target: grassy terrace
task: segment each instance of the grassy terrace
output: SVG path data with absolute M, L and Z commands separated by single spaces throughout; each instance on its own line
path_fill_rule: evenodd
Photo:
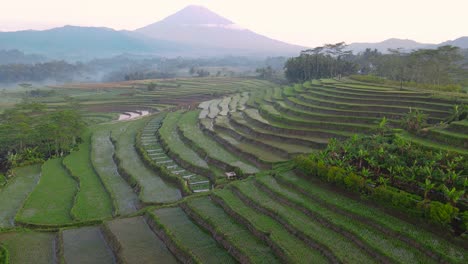
M 16 217 L 16 221 L 34 224 L 46 224 L 57 225 L 71 223 L 73 219 L 70 213 L 74 203 L 75 196 L 78 190 L 77 182 L 68 174 L 62 164 L 62 159 L 50 159 L 42 167 L 42 175 L 38 185 L 30 195 Z
M 265 240 L 276 253 L 280 259 L 286 262 L 293 263 L 309 263 L 313 259 L 315 263 L 328 263 L 327 259 L 322 256 L 319 251 L 314 250 L 309 247 L 302 241 L 290 233 L 279 223 L 266 215 L 262 214 L 243 203 L 233 192 L 227 189 L 214 191 L 214 196 L 218 203 L 222 204 L 223 208 L 234 218 L 249 226 L 249 229 L 254 229 L 257 236 L 258 237 Z
M 279 141 L 300 144 L 304 146 L 308 146 L 312 148 L 319 148 L 323 147 L 327 144 L 328 140 L 323 138 L 314 137 L 296 136 L 289 134 L 285 133 L 283 134 L 279 133 L 275 133 L 268 129 L 264 129 L 246 121 L 241 113 L 233 113 L 230 117 L 230 123 L 236 130 L 241 131 L 248 134 L 258 138 L 262 138 Z
M 382 120 L 378 118 L 353 116 L 349 113 L 351 115 L 340 115 L 324 114 L 303 110 L 287 104 L 283 102 L 279 101 L 280 102 L 275 102 L 273 106 L 277 111 L 283 115 L 287 115 L 292 116 L 304 118 L 306 120 L 326 121 L 333 120 L 337 122 L 345 122 L 361 124 L 377 124 Z M 388 120 L 391 122 L 393 120 Z
M 199 167 L 205 169 L 209 169 L 207 162 L 200 157 L 197 153 L 186 145 L 184 143 L 179 137 L 176 129 L 178 121 L 182 115 L 182 112 L 174 112 L 167 115 L 159 131 L 160 136 L 162 141 L 169 147 L 171 151 L 178 155 L 181 159 L 191 164 L 196 167 Z
M 427 135 L 430 139 L 441 143 L 459 147 L 468 148 L 468 133 L 460 133 L 447 130 L 439 128 L 432 128 L 434 129 L 429 129 Z
M 341 215 L 320 205 L 309 199 L 305 196 L 296 192 L 291 191 L 281 186 L 271 177 L 261 177 L 259 182 L 268 189 L 275 198 L 280 197 L 290 203 L 295 207 L 303 211 L 309 212 L 309 214 L 317 219 L 325 225 L 330 227 L 341 235 L 347 234 L 348 241 L 351 242 L 350 237 L 352 237 L 354 246 L 360 244 L 365 248 L 367 254 L 372 254 L 374 258 L 378 258 L 383 261 L 393 261 L 405 263 L 414 263 L 418 262 L 429 263 L 435 263 L 434 261 L 409 245 L 398 239 L 389 237 L 377 229 L 373 228 L 362 222 L 350 220 L 346 215 Z M 263 195 L 264 199 L 271 196 L 267 195 Z
M 79 150 L 71 153 L 63 161 L 64 166 L 77 181 L 79 184 L 79 190 L 75 198 L 75 202 L 71 211 L 71 213 L 75 219 L 81 221 L 106 218 L 112 216 L 113 212 L 113 206 L 111 198 L 105 188 L 95 170 L 91 162 L 91 134 L 89 130 L 83 137 L 83 142 L 79 146 Z
M 153 171 L 146 167 L 139 157 L 134 146 L 137 132 L 142 127 L 144 126 L 147 119 L 139 119 L 141 120 L 132 121 L 128 127 L 117 127 L 112 130 L 112 136 L 116 143 L 116 155 L 120 162 L 120 167 L 133 179 L 134 179 L 140 188 L 139 193 L 140 200 L 145 203 L 160 203 L 173 202 L 181 198 L 181 194 L 179 189 L 172 185 L 163 181 L 161 177 Z
M 335 121 L 332 117 L 327 121 L 313 120 L 305 119 L 300 117 L 288 115 L 289 114 L 279 113 L 273 106 L 267 105 L 262 105 L 259 110 L 263 115 L 267 119 L 273 120 L 287 124 L 290 124 L 296 126 L 310 128 L 323 128 L 333 130 L 343 130 L 351 132 L 366 132 L 372 130 L 376 126 L 367 124 L 344 122 L 332 122 Z
M 229 146 L 237 152 L 235 153 L 242 156 L 245 155 L 252 156 L 258 158 L 259 162 L 266 164 L 278 162 L 285 161 L 285 158 L 281 158 L 281 157 L 269 151 L 264 150 L 256 146 L 249 143 L 244 142 L 236 138 L 225 131 L 221 131 L 215 128 L 214 136 L 216 136 L 222 143 L 224 147 Z M 245 156 L 243 156 L 247 159 L 252 162 L 253 161 Z
M 298 99 L 304 102 L 332 108 L 343 109 L 357 111 L 374 111 L 396 113 L 407 113 L 410 106 L 398 106 L 392 105 L 370 104 L 366 104 L 364 100 L 360 104 L 354 103 L 343 103 L 338 101 L 332 100 L 327 100 L 321 99 L 315 96 L 309 95 L 301 95 Z M 447 116 L 449 112 L 449 108 L 445 111 L 437 110 L 430 108 L 417 107 L 413 107 L 414 109 L 418 109 L 432 116 L 442 118 Z
M 342 95 L 336 95 L 330 94 L 326 91 L 309 90 L 307 95 L 302 95 L 306 100 L 308 95 L 325 100 L 339 102 L 343 103 L 371 105 L 399 106 L 404 106 L 419 107 L 427 109 L 436 110 L 446 111 L 452 107 L 452 104 L 447 103 L 447 104 L 419 101 L 413 101 L 411 97 L 406 97 L 402 96 L 397 99 L 392 98 L 380 99 L 366 98 L 362 95 L 360 98 L 350 97 Z
M 209 156 L 213 159 L 217 159 L 234 167 L 238 167 L 244 172 L 249 174 L 258 172 L 258 169 L 254 166 L 245 161 L 242 161 L 241 159 L 230 152 L 224 149 L 224 147 L 209 137 L 207 134 L 203 133 L 198 124 L 198 117 L 199 115 L 197 111 L 192 111 L 183 114 L 178 123 L 178 127 L 182 132 L 184 136 L 192 142 L 197 148 L 201 148 Z
M 180 164 L 182 160 L 177 156 L 177 161 L 168 156 L 164 151 L 163 147 L 158 140 L 155 134 L 158 132 L 161 126 L 162 120 L 165 116 L 157 116 L 146 125 L 141 135 L 141 143 L 146 153 L 146 157 L 151 165 L 156 168 L 162 173 L 167 173 L 169 177 L 174 180 L 176 179 L 183 184 L 187 182 L 190 190 L 194 192 L 206 191 L 210 189 L 210 183 L 207 178 L 196 173 L 192 170 L 198 170 L 198 167 L 194 167 L 184 161 L 183 162 L 185 167 L 181 167 Z M 176 156 L 173 151 L 170 156 Z
M 10 227 L 14 227 L 14 220 L 15 216 L 22 206 L 24 202 L 29 194 L 34 188 L 38 182 L 40 178 L 41 169 L 40 165 L 34 165 L 16 169 L 14 172 L 16 176 L 8 182 L 8 184 L 0 189 L 0 228 Z
M 138 204 L 138 197 L 133 190 L 121 176 L 118 171 L 118 169 L 112 157 L 115 152 L 114 147 L 110 139 L 110 132 L 113 126 L 120 126 L 120 124 L 116 125 L 102 125 L 95 128 L 92 136 L 91 161 L 98 174 L 109 192 L 113 202 L 115 215 L 126 215 L 135 212 Z M 127 124 L 123 123 L 125 127 Z
M 405 132 L 401 133 L 397 135 L 399 136 L 410 141 L 414 144 L 422 145 L 423 146 L 437 150 L 441 149 L 444 150 L 451 151 L 463 154 L 468 154 L 468 150 L 466 148 L 451 146 L 452 145 L 443 144 L 436 142 L 432 140 L 427 139 Z
M 88 263 L 115 263 L 114 255 L 106 242 L 99 227 L 82 227 L 84 228 L 62 230 L 61 234 L 63 243 L 63 254 L 65 263 L 75 264 Z
M 212 235 L 221 235 L 226 240 L 245 257 L 252 263 L 279 263 L 279 260 L 275 256 L 271 249 L 262 241 L 252 235 L 246 227 L 238 223 L 225 212 L 222 208 L 217 205 L 208 197 L 202 197 L 198 198 L 187 200 L 187 207 L 192 211 L 206 223 L 216 232 Z
M 106 223 L 104 227 L 106 235 L 113 243 L 113 248 L 117 248 L 119 257 L 123 263 L 177 263 L 177 261 L 160 238 L 155 235 L 149 227 L 143 217 L 133 217 L 135 218 L 118 219 Z
M 286 97 L 284 101 L 286 104 L 296 108 L 310 112 L 321 113 L 326 114 L 347 116 L 351 115 L 359 117 L 368 117 L 379 118 L 386 117 L 391 119 L 403 117 L 403 113 L 386 112 L 376 111 L 357 111 L 346 109 L 342 109 L 331 107 L 322 106 L 309 103 L 300 100 L 300 99 L 293 97 Z
M 169 237 L 173 240 L 175 244 L 180 245 L 183 251 L 187 252 L 202 263 L 235 263 L 234 259 L 223 249 L 218 245 L 214 239 L 191 221 L 181 208 L 176 207 L 174 208 L 166 208 L 158 209 L 153 212 L 154 218 L 159 224 L 163 225 Z
M 286 125 L 280 122 L 274 122 L 266 120 L 260 116 L 258 110 L 254 109 L 246 109 L 244 112 L 244 116 L 246 121 L 255 125 L 275 132 L 276 133 L 281 133 L 293 135 L 316 137 L 331 138 L 329 137 L 343 138 L 354 135 L 352 133 L 344 131 L 336 131 L 321 129 L 309 129 L 301 127 Z
M 422 245 L 420 251 L 434 252 L 447 261 L 455 263 L 462 263 L 467 259 L 468 255 L 466 251 L 453 244 L 452 244 L 417 226 L 411 224 L 385 213 L 378 209 L 337 193 L 328 189 L 321 183 L 306 180 L 295 175 L 291 172 L 277 174 L 278 181 L 283 189 L 303 192 L 313 203 L 309 202 L 309 204 L 317 204 L 327 209 L 343 215 L 349 220 L 360 221 L 364 223 L 368 226 L 379 230 L 385 233 L 388 239 L 395 239 L 406 238 L 407 243 L 414 248 L 415 245 Z M 271 186 L 268 179 L 259 181 Z
M 253 137 L 247 133 L 243 133 L 242 131 L 238 131 L 231 126 L 228 118 L 219 116 L 215 122 L 215 129 L 219 129 L 223 131 L 237 139 L 242 142 L 248 143 L 264 149 L 267 151 L 272 151 L 276 153 L 280 156 L 286 157 L 286 159 L 290 155 L 301 153 L 307 153 L 312 150 L 310 147 L 306 146 L 267 139 Z
M 319 223 L 300 211 L 287 205 L 282 204 L 276 201 L 258 188 L 249 181 L 243 181 L 235 184 L 236 189 L 239 190 L 239 196 L 253 204 L 253 208 L 260 208 L 273 214 L 278 222 L 288 227 L 293 230 L 294 234 L 300 238 L 305 237 L 315 243 L 325 252 L 327 252 L 342 262 L 348 261 L 354 263 L 376 263 L 370 256 L 366 254 L 355 244 L 340 234 Z

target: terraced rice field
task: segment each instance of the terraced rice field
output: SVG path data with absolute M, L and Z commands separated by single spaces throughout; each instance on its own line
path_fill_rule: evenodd
M 15 171 L 16 177 L 5 186 L 0 189 L 0 228 L 13 227 L 14 225 L 14 220 L 15 216 L 22 206 L 29 194 L 34 188 L 38 182 L 40 177 L 40 165 L 35 165 L 17 169 Z
M 115 258 L 110 248 L 107 244 L 99 227 L 85 227 L 77 229 L 68 229 L 61 232 L 63 244 L 63 260 L 67 263 L 75 263 L 79 264 L 84 263 L 115 263 Z
M 122 177 L 119 173 L 116 165 L 113 159 L 113 155 L 115 154 L 115 150 L 110 138 L 110 132 L 113 126 L 106 125 L 102 125 L 95 129 L 92 138 L 92 143 L 91 158 L 92 164 L 107 190 L 109 190 L 110 196 L 113 202 L 114 211 L 114 215 L 126 215 L 135 212 L 139 204 L 139 200 L 138 197 L 133 190 Z
M 54 248 L 55 250 L 55 244 L 56 234 L 48 232 L 19 231 L 17 232 L 12 232 L 0 233 L 0 244 L 8 251 L 10 263 L 32 263 L 45 264 L 54 263 L 55 255 Z
M 154 171 L 146 167 L 138 155 L 135 148 L 135 143 L 137 131 L 143 127 L 146 121 L 145 119 L 137 121 L 130 126 L 121 128 L 118 127 L 114 130 L 112 130 L 112 137 L 116 142 L 116 155 L 122 169 L 122 173 L 128 175 L 129 181 L 139 193 L 139 199 L 144 203 L 161 203 L 177 201 L 181 196 L 180 191 L 174 186 L 166 182 Z
M 71 211 L 78 188 L 77 182 L 69 174 L 63 166 L 62 159 L 57 158 L 47 161 L 42 167 L 41 178 L 37 186 L 27 199 L 23 207 L 19 212 L 15 221 L 34 224 L 65 224 L 73 221 Z
M 84 104 L 89 124 L 116 119 L 119 113 L 144 109 L 152 112 L 149 116 L 134 120 L 115 121 L 91 126 L 76 151 L 66 157 L 48 160 L 43 166 L 32 166 L 16 170 L 16 176 L 0 189 L 0 229 L 0 252 L 8 253 L 10 263 L 234 263 L 464 263 L 468 260 L 466 237 L 439 236 L 437 229 L 411 223 L 407 218 L 376 207 L 369 202 L 338 192 L 334 188 L 281 169 L 283 163 L 300 154 L 313 152 L 325 148 L 331 138 L 345 139 L 357 133 L 372 134 L 384 116 L 391 127 L 399 130 L 398 136 L 410 139 L 415 144 L 467 154 L 467 120 L 427 129 L 423 134 L 415 135 L 401 129 L 400 119 L 411 109 L 419 109 L 427 113 L 431 124 L 438 123 L 448 117 L 455 100 L 415 90 L 401 91 L 395 88 L 357 83 L 346 80 L 317 80 L 303 85 L 281 86 L 262 80 L 230 78 L 198 78 L 158 81 L 159 91 L 146 91 L 146 80 L 91 86 L 87 84 L 73 85 L 59 90 L 57 98 L 47 98 L 50 105 L 61 104 L 60 95 L 73 95 Z M 228 180 L 226 172 L 235 172 L 237 177 Z M 456 102 L 465 102 L 463 96 Z
M 117 251 L 118 258 L 127 263 L 153 263 L 157 262 L 166 263 L 177 263 L 176 259 L 171 254 L 162 240 L 159 239 L 151 230 L 143 217 L 136 217 L 134 218 L 130 218 L 114 220 L 105 224 L 106 235 L 113 245 L 114 250 Z
M 236 263 L 229 254 L 217 244 L 215 240 L 192 222 L 187 216 L 181 208 L 176 207 L 174 208 L 166 208 L 158 209 L 153 212 L 155 221 L 164 226 L 167 234 L 173 240 L 175 244 L 180 245 L 181 248 L 187 250 L 193 258 L 204 263 Z
M 75 219 L 81 221 L 111 217 L 113 212 L 113 207 L 110 195 L 106 190 L 95 170 L 91 161 L 91 135 L 88 131 L 83 137 L 83 143 L 79 145 L 79 151 L 73 152 L 63 160 L 63 164 L 70 174 L 76 179 L 79 184 L 79 190 L 75 197 L 74 205 L 71 211 L 71 213 Z

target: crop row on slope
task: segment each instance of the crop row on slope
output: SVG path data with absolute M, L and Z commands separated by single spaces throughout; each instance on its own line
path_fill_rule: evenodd
M 139 201 L 137 196 L 133 191 L 133 190 L 122 177 L 119 173 L 116 165 L 114 162 L 113 157 L 115 154 L 115 150 L 110 138 L 110 132 L 112 128 L 108 125 L 103 125 L 95 128 L 92 136 L 91 161 L 98 174 L 109 192 L 114 205 L 114 215 L 123 215 L 135 212 L 137 207 L 139 207 Z
M 41 165 L 34 165 L 16 169 L 14 171 L 15 175 L 13 179 L 9 180 L 7 185 L 2 187 L 0 190 L 0 228 L 11 227 L 14 225 L 15 216 L 22 206 L 28 196 L 33 190 L 37 184 L 40 178 L 41 170 Z
M 259 171 L 255 167 L 241 160 L 236 156 L 223 148 L 220 144 L 213 140 L 204 133 L 203 133 L 198 124 L 197 113 L 196 111 L 184 113 L 178 123 L 178 128 L 180 132 L 181 139 L 190 145 L 201 157 L 205 157 L 207 161 L 212 163 L 223 169 L 228 171 L 237 170 L 241 171 L 242 173 L 251 174 Z
M 75 197 L 75 201 L 71 213 L 76 220 L 90 220 L 106 218 L 112 216 L 113 212 L 113 206 L 109 192 L 105 188 L 100 178 L 97 174 L 91 162 L 91 132 L 87 131 L 83 137 L 83 141 L 79 146 L 79 150 L 72 153 L 63 159 L 63 164 L 69 173 L 78 183 L 78 191 Z
M 177 207 L 156 209 L 152 214 L 152 218 L 156 223 L 159 228 L 163 228 L 167 236 L 185 252 L 192 256 L 194 259 L 204 263 L 235 263 L 231 256 L 222 248 L 217 243 L 214 239 L 191 221 L 181 208 Z
M 420 251 L 426 255 L 440 262 L 448 261 L 458 263 L 466 259 L 466 254 L 460 247 L 445 240 L 425 230 L 420 226 L 413 225 L 368 204 L 362 203 L 360 200 L 339 194 L 333 189 L 321 183 L 300 177 L 291 172 L 280 172 L 275 175 L 275 178 L 282 188 L 289 189 L 301 194 L 312 202 L 329 210 L 338 213 L 351 220 L 361 222 L 381 232 L 390 238 L 398 239 Z M 260 183 L 269 186 L 271 189 L 273 184 L 265 179 L 259 179 Z
M 130 183 L 130 185 L 136 187 L 136 191 L 138 191 L 140 200 L 144 203 L 151 204 L 157 203 L 156 204 L 175 201 L 181 198 L 181 193 L 176 187 L 168 183 L 164 182 L 160 175 L 157 174 L 149 168 L 147 168 L 140 158 L 135 147 L 135 142 L 137 133 L 144 125 L 146 121 L 145 119 L 134 121 L 130 123 L 132 124 L 122 130 L 118 129 L 113 130 L 112 137 L 116 147 L 115 157 L 121 175 L 127 178 Z
M 222 208 L 218 206 L 207 196 L 198 198 L 191 199 L 181 205 L 185 212 L 201 226 L 210 232 L 214 239 L 219 243 L 237 259 L 240 263 L 279 263 L 273 253 L 266 244 L 251 234 L 247 228 L 238 223 L 227 214 Z

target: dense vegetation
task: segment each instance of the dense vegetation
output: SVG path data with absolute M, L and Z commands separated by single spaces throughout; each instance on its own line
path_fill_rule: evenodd
M 443 46 L 436 49 L 421 49 L 410 52 L 405 52 L 401 50 L 391 50 L 387 55 L 375 50 L 368 49 L 361 53 L 355 55 L 346 51 L 345 43 L 338 43 L 303 51 L 300 56 L 289 59 L 285 65 L 285 77 L 292 82 L 302 82 L 314 79 L 336 77 L 343 75 L 358 74 L 354 76 L 356 80 L 381 84 L 386 84 L 398 86 L 416 87 L 425 89 L 458 92 L 462 91 L 462 85 L 466 85 L 465 80 L 466 72 L 463 62 L 464 55 L 457 46 Z
M 22 103 L 11 109 L 6 110 L 0 116 L 0 171 L 5 171 L 13 167 L 22 166 L 42 161 L 54 156 L 62 156 L 68 153 L 75 145 L 78 141 L 84 128 L 84 124 L 81 115 L 75 110 L 71 108 L 54 111 L 47 111 L 46 106 L 39 103 Z

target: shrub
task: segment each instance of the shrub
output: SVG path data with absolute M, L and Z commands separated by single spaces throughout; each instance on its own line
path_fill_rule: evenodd
M 334 166 L 333 166 L 329 168 L 327 174 L 327 180 L 332 183 L 338 184 L 342 184 L 346 175 L 346 171 L 344 169 Z
M 464 211 L 461 215 L 463 226 L 464 232 L 467 232 L 468 230 L 468 211 Z
M 358 192 L 364 188 L 365 186 L 365 179 L 362 177 L 353 173 L 351 173 L 344 178 L 344 183 L 347 189 L 357 192 Z
M 309 175 L 316 176 L 317 174 L 317 168 L 316 170 L 317 165 L 313 160 L 304 155 L 299 155 L 294 158 L 294 162 L 298 169 L 299 169 L 307 175 Z
M 320 178 L 324 180 L 326 180 L 327 179 L 328 169 L 324 162 L 323 161 L 319 161 L 316 166 L 316 175 Z
M 426 217 L 432 222 L 445 227 L 449 225 L 456 216 L 458 212 L 458 208 L 456 208 L 449 204 L 444 204 L 436 201 L 432 201 L 426 208 Z

